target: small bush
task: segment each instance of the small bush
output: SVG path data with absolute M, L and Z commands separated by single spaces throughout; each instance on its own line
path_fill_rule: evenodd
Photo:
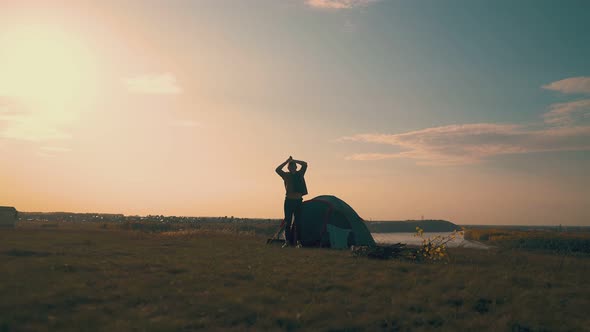
M 432 238 L 426 238 L 424 235 L 424 230 L 419 227 L 416 227 L 416 232 L 415 236 L 422 239 L 422 246 L 418 250 L 416 256 L 417 260 L 433 261 L 448 260 L 448 256 L 447 243 L 455 239 L 458 235 L 462 235 L 462 231 L 453 231 L 450 235 L 446 236 L 439 235 Z

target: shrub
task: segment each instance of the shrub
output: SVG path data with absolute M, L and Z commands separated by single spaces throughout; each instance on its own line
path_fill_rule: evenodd
M 416 232 L 415 236 L 422 239 L 422 246 L 418 250 L 416 254 L 416 260 L 433 261 L 448 260 L 448 256 L 447 243 L 455 239 L 458 235 L 462 235 L 464 233 L 461 231 L 453 231 L 450 235 L 446 236 L 439 235 L 431 238 L 426 238 L 424 235 L 424 231 L 421 227 L 416 227 Z

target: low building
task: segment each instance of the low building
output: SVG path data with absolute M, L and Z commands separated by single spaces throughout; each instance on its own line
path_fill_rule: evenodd
M 17 220 L 18 218 L 18 214 L 17 210 L 13 207 L 10 207 L 0 206 L 0 228 L 14 228 Z

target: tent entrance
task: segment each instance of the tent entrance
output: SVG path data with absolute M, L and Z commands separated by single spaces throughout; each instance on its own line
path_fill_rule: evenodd
M 330 247 L 336 249 L 348 249 L 349 236 L 352 230 L 348 229 L 343 229 L 333 225 L 327 224 L 327 230 L 329 235 Z

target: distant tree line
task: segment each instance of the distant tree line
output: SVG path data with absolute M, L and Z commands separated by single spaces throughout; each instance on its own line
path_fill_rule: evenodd
M 366 224 L 370 231 L 374 233 L 414 233 L 418 227 L 425 232 L 452 232 L 456 230 L 459 231 L 463 228 L 449 221 L 443 220 L 408 220 L 406 221 L 390 221 L 368 222 Z

